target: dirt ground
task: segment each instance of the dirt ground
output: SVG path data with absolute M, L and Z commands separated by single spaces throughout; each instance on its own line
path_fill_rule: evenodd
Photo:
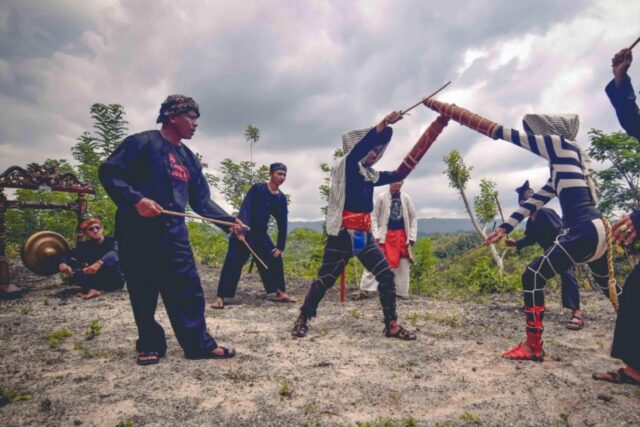
M 608 358 L 614 317 L 608 301 L 591 290 L 582 294 L 587 327 L 576 333 L 563 328 L 568 314 L 559 307 L 559 295 L 549 292 L 545 334 L 546 360 L 542 363 L 501 360 L 500 353 L 524 336 L 520 294 L 505 295 L 483 299 L 447 301 L 415 297 L 398 303 L 401 322 L 418 332 L 418 341 L 404 342 L 383 338 L 379 302 L 375 299 L 341 305 L 335 288 L 327 294 L 305 340 L 291 339 L 290 330 L 300 304 L 281 305 L 267 300 L 257 275 L 244 275 L 236 303 L 220 311 L 206 310 L 208 326 L 220 344 L 236 347 L 239 356 L 229 361 L 186 361 L 172 333 L 164 308 L 160 304 L 157 317 L 168 332 L 169 352 L 159 365 L 140 367 L 135 364 L 134 342 L 136 331 L 126 292 L 113 293 L 87 302 L 74 297 L 73 289 L 63 286 L 59 278 L 39 278 L 12 264 L 12 277 L 29 292 L 19 301 L 0 301 L 0 385 L 6 393 L 18 393 L 23 399 L 0 405 L 0 426 L 37 425 L 67 425 L 134 426 L 143 425 L 300 426 L 304 425 L 345 426 L 367 423 L 380 426 L 427 425 L 451 426 L 466 425 L 605 425 L 609 426 L 640 425 L 640 388 L 629 385 L 613 385 L 591 380 L 592 371 L 620 367 L 620 363 Z M 219 270 L 202 266 L 201 271 L 209 302 L 213 301 Z M 52 348 L 46 335 L 66 326 L 74 335 L 62 339 Z M 292 294 L 302 299 L 308 283 L 291 279 L 288 285 Z M 94 319 L 101 325 L 100 333 L 89 340 L 87 334 Z

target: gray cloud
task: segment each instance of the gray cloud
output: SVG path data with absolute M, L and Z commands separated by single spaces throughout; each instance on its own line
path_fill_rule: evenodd
M 585 143 L 588 127 L 617 130 L 617 123 L 602 90 L 610 76 L 609 59 L 614 52 L 633 38 L 633 19 L 640 7 L 623 1 L 557 2 L 467 1 L 345 2 L 232 2 L 218 1 L 178 4 L 167 0 L 126 2 L 105 0 L 98 2 L 4 2 L 0 7 L 0 99 L 6 108 L 0 119 L 0 168 L 53 157 L 68 157 L 76 137 L 91 126 L 88 110 L 93 102 L 124 104 L 132 133 L 152 127 L 159 104 L 168 93 L 183 92 L 196 97 L 203 113 L 198 134 L 190 144 L 214 167 L 225 157 L 241 160 L 248 158 L 248 147 L 243 138 L 244 127 L 251 122 L 263 131 L 254 155 L 257 162 L 285 161 L 291 167 L 285 190 L 292 195 L 291 216 L 298 219 L 319 218 L 320 199 L 317 189 L 322 178 L 318 164 L 329 161 L 342 131 L 373 124 L 389 111 L 404 107 L 451 78 L 455 84 L 439 97 L 516 128 L 525 112 L 567 108 L 581 114 L 583 125 L 580 137 Z M 451 123 L 406 184 L 421 212 L 460 217 L 462 205 L 442 174 L 442 157 L 454 148 L 460 150 L 473 168 L 473 186 L 482 178 L 500 178 L 499 189 L 509 199 L 514 188 L 529 174 L 539 178 L 545 162 L 500 141 L 493 141 Z M 394 142 L 379 167 L 394 169 L 435 114 L 422 107 L 395 126 Z M 466 63 L 471 51 L 478 53 L 474 62 Z

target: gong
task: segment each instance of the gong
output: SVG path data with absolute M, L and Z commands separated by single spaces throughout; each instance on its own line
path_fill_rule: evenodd
M 61 261 L 61 258 L 69 252 L 69 244 L 63 236 L 55 232 L 49 231 L 43 231 L 35 233 L 28 237 L 21 249 L 21 257 L 24 265 L 33 272 L 39 275 L 45 276 L 54 274 L 58 272 L 58 266 Z

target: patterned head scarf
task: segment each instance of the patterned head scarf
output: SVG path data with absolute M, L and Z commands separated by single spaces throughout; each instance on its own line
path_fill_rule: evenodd
M 556 114 L 552 115 L 542 114 L 526 114 L 523 119 L 523 126 L 526 132 L 541 135 L 558 135 L 569 141 L 575 141 L 579 130 L 580 123 L 578 114 Z
M 352 150 L 354 146 L 364 138 L 371 129 L 372 128 L 364 128 L 360 129 L 352 130 L 347 132 L 342 135 L 342 140 L 344 156 L 346 156 Z M 382 158 L 388 144 L 376 146 L 377 155 L 375 160 L 372 165 Z
M 167 97 L 165 101 L 161 105 L 158 117 L 155 123 L 164 123 L 172 113 L 174 115 L 185 113 L 189 111 L 194 111 L 200 118 L 199 106 L 193 98 L 179 94 L 175 94 Z

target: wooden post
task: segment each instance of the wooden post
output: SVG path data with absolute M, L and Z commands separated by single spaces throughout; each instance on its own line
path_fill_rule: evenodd
M 9 285 L 9 269 L 5 254 L 6 240 L 5 215 L 7 210 L 7 201 L 6 197 L 2 188 L 0 188 L 0 286 Z

